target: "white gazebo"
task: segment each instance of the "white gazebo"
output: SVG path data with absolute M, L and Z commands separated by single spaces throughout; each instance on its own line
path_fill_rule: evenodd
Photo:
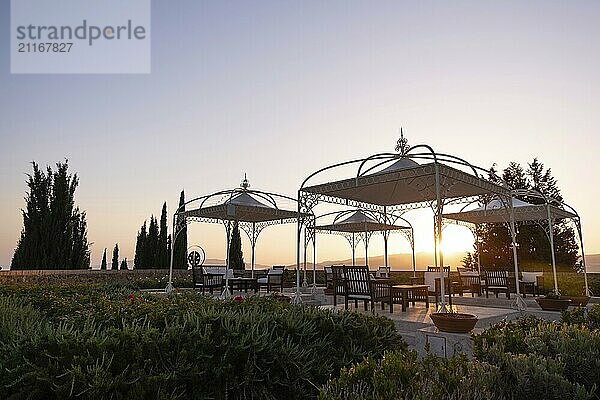
M 556 269 L 553 229 L 555 221 L 566 219 L 573 220 L 577 228 L 582 255 L 586 296 L 590 294 L 587 281 L 587 272 L 585 264 L 585 256 L 583 248 L 583 240 L 580 219 L 574 209 L 564 203 L 550 198 L 532 190 L 516 190 L 511 192 L 512 196 L 535 198 L 542 200 L 544 204 L 531 204 L 515 197 L 511 197 L 511 202 L 509 207 L 499 199 L 494 199 L 479 207 L 467 211 L 468 204 L 458 212 L 444 214 L 443 219 L 459 221 L 469 226 L 475 227 L 480 224 L 489 223 L 496 224 L 509 223 L 512 217 L 515 222 L 536 222 L 544 229 L 550 243 L 552 267 L 555 293 L 559 293 Z M 477 246 L 479 245 L 476 230 L 473 229 Z M 514 235 L 512 247 L 517 246 Z M 478 266 L 480 269 L 480 263 L 478 258 Z M 516 277 L 518 287 L 518 273 Z
M 236 222 L 247 235 L 251 245 L 251 264 L 252 276 L 254 276 L 255 256 L 255 245 L 260 234 L 267 226 L 297 222 L 297 211 L 292 211 L 297 204 L 296 199 L 283 195 L 257 190 L 251 190 L 248 180 L 245 176 L 239 188 L 230 189 L 195 198 L 186 202 L 174 213 L 173 224 L 172 243 L 175 243 L 177 236 L 187 224 L 194 222 L 224 224 L 226 232 L 226 264 L 228 269 L 230 264 L 229 255 L 229 249 L 231 240 L 232 224 Z M 173 259 L 173 244 L 171 254 L 169 281 L 165 291 L 170 292 L 173 288 L 172 281 Z M 228 275 L 225 276 L 226 282 L 223 297 L 229 296 L 228 283 Z M 190 209 L 186 209 L 188 205 L 195 205 Z
M 396 153 L 380 153 L 364 158 L 338 163 L 318 170 L 305 179 L 298 191 L 297 272 L 297 293 L 299 293 L 300 281 L 299 271 L 301 247 L 300 242 L 302 229 L 308 227 L 305 219 L 300 217 L 301 214 L 312 213 L 315 206 L 320 202 L 325 202 L 379 211 L 385 215 L 389 211 L 405 211 L 418 208 L 430 207 L 434 215 L 434 230 L 435 262 L 443 271 L 443 254 L 439 245 L 442 238 L 442 218 L 444 205 L 472 201 L 480 195 L 495 195 L 509 203 L 510 193 L 507 187 L 491 182 L 481 175 L 490 173 L 486 170 L 472 165 L 463 159 L 450 155 L 436 152 L 428 145 L 409 146 L 401 130 L 401 137 L 397 142 Z M 351 166 L 356 167 L 354 176 L 339 180 L 321 183 L 313 183 L 323 172 Z M 441 309 L 446 310 L 444 294 L 444 285 L 442 281 L 442 296 Z
M 352 254 L 352 264 L 355 265 L 355 253 L 356 245 L 362 241 L 365 246 L 365 262 L 368 263 L 368 247 L 371 236 L 378 233 L 382 234 L 384 241 L 384 257 L 385 267 L 388 267 L 388 244 L 389 234 L 393 232 L 400 232 L 406 238 L 410 245 L 412 251 L 413 271 L 415 267 L 414 238 L 412 225 L 400 215 L 388 212 L 386 216 L 374 210 L 351 209 L 324 214 L 315 218 L 316 225 L 312 228 L 318 233 L 340 234 L 347 240 L 351 248 Z M 333 217 L 333 221 L 328 224 L 318 224 L 318 220 L 325 217 Z M 396 223 L 401 223 L 406 225 L 399 225 Z

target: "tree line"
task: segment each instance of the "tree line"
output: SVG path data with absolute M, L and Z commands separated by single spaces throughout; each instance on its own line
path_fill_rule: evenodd
M 508 184 L 511 189 L 526 189 L 533 190 L 562 202 L 563 198 L 557 182 L 553 176 L 550 168 L 547 168 L 535 157 L 525 169 L 519 163 L 511 162 L 499 176 L 495 163 L 491 168 L 488 178 L 493 182 L 499 182 L 500 177 Z M 506 224 L 480 224 L 477 228 L 477 234 L 479 238 L 480 260 L 483 267 L 494 269 L 510 269 L 513 262 L 512 245 L 511 236 Z M 551 259 L 551 249 L 548 237 L 545 231 L 547 221 L 540 221 L 540 224 L 519 224 L 516 239 L 518 244 L 517 255 L 521 264 L 549 264 Z M 575 267 L 579 258 L 577 240 L 573 229 L 566 220 L 554 221 L 553 231 L 555 251 L 557 264 L 570 267 Z M 516 197 L 531 204 L 544 204 L 544 200 L 537 197 L 524 195 Z M 477 255 L 477 243 L 475 249 L 474 255 L 468 255 L 465 262 L 473 263 Z M 481 202 L 482 206 L 488 199 L 484 197 Z
M 168 234 L 167 213 L 167 205 L 165 201 L 163 205 L 159 222 L 152 214 L 149 221 L 144 221 L 137 235 L 135 248 L 134 265 L 134 269 L 165 268 L 169 268 L 172 242 L 171 234 Z M 186 253 L 187 249 L 187 228 L 185 225 L 178 234 L 175 242 L 173 262 L 173 267 L 180 269 L 187 269 Z M 184 211 L 185 197 L 184 190 L 180 195 L 180 201 L 179 206 Z

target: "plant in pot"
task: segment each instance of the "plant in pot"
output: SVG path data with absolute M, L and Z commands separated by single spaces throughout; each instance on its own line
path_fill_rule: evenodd
M 563 298 L 559 294 L 555 293 L 547 293 L 546 296 L 536 299 L 537 303 L 543 310 L 548 311 L 563 311 L 567 309 L 571 303 L 571 299 Z
M 468 333 L 473 330 L 478 320 L 477 316 L 470 314 L 451 311 L 452 312 L 439 312 L 431 313 L 430 317 L 436 327 L 439 331 L 451 333 Z
M 584 293 L 583 295 L 575 296 L 560 296 L 561 299 L 566 299 L 571 300 L 571 305 L 578 307 L 585 307 L 588 303 L 590 299 L 590 296 L 586 296 Z

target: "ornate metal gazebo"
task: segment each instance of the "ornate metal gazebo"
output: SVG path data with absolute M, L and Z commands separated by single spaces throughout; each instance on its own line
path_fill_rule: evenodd
M 325 233 L 341 235 L 347 240 L 351 248 L 352 254 L 352 262 L 355 266 L 355 250 L 358 243 L 362 242 L 365 246 L 365 260 L 368 260 L 368 247 L 371 236 L 378 233 L 382 234 L 384 241 L 384 258 L 385 266 L 388 267 L 388 243 L 389 235 L 393 232 L 398 232 L 402 234 L 410 244 L 412 252 L 413 268 L 415 267 L 414 238 L 412 225 L 400 215 L 389 211 L 386 216 L 379 212 L 373 210 L 351 209 L 349 210 L 337 211 L 321 215 L 315 218 L 315 226 L 311 229 L 315 229 L 317 233 Z M 333 217 L 333 220 L 328 224 L 319 224 L 319 220 L 328 217 Z M 397 225 L 399 222 L 406 225 Z
M 386 216 L 374 210 L 351 209 L 331 212 L 315 217 L 305 230 L 303 270 L 304 274 L 302 286 L 306 287 L 308 285 L 306 277 L 306 251 L 309 244 L 313 243 L 313 292 L 316 288 L 316 241 L 317 233 L 335 234 L 343 236 L 349 243 L 352 253 L 352 264 L 355 265 L 355 250 L 358 243 L 363 242 L 365 246 L 365 260 L 368 260 L 368 244 L 372 235 L 378 233 L 382 234 L 384 241 L 384 254 L 385 266 L 388 267 L 388 241 L 390 233 L 398 231 L 408 240 L 412 250 L 412 256 L 413 274 L 415 267 L 414 236 L 412 225 L 399 214 L 389 212 Z M 318 225 L 324 219 L 330 219 L 329 224 Z M 406 225 L 396 225 L 400 221 Z
M 450 204 L 469 203 L 483 195 L 496 195 L 506 203 L 510 204 L 510 190 L 506 187 L 488 180 L 481 175 L 488 175 L 490 171 L 473 165 L 458 157 L 442 153 L 437 153 L 428 145 L 409 146 L 401 129 L 401 137 L 397 142 L 396 153 L 379 153 L 368 157 L 337 163 L 318 170 L 307 177 L 302 183 L 298 191 L 297 264 L 297 297 L 299 302 L 300 282 L 299 272 L 302 230 L 309 228 L 308 219 L 300 216 L 304 214 L 313 214 L 316 206 L 321 202 L 325 202 L 377 211 L 386 214 L 390 211 L 401 212 L 419 208 L 430 208 L 434 215 L 434 241 L 436 265 L 443 267 L 443 253 L 439 245 L 442 239 L 442 218 L 444 206 Z M 323 173 L 349 167 L 356 167 L 354 176 L 345 179 L 320 183 L 311 183 Z M 441 287 L 441 309 L 446 310 L 443 281 Z
M 263 191 L 250 189 L 249 181 L 245 175 L 240 187 L 197 197 L 188 201 L 177 209 L 173 217 L 173 224 L 172 243 L 174 243 L 177 236 L 188 223 L 195 222 L 224 224 L 226 232 L 226 264 L 229 269 L 229 248 L 231 240 L 232 224 L 236 222 L 247 235 L 251 245 L 251 262 L 252 276 L 254 275 L 255 257 L 255 245 L 260 234 L 267 226 L 296 222 L 298 216 L 297 211 L 292 211 L 297 205 L 297 200 L 287 196 Z M 174 247 L 172 246 L 169 279 L 166 289 L 169 293 L 172 289 L 173 251 Z M 223 296 L 229 296 L 228 283 L 228 278 L 226 274 L 226 283 Z M 190 204 L 194 205 L 192 209 L 187 209 Z
M 576 227 L 581 251 L 586 295 L 590 295 L 587 279 L 587 273 L 580 217 L 574 209 L 567 204 L 533 190 L 513 190 L 511 201 L 514 223 L 533 223 L 539 225 L 544 231 L 550 244 L 552 267 L 555 293 L 559 295 L 556 267 L 554 239 L 553 230 L 555 221 L 566 219 L 572 220 Z M 477 225 L 487 223 L 509 223 L 511 216 L 510 211 L 500 199 L 492 199 L 482 206 L 468 210 L 473 203 L 465 205 L 459 212 L 444 214 L 443 219 L 454 221 L 469 228 L 472 232 L 478 246 Z M 516 198 L 517 196 L 530 199 L 540 199 L 543 204 L 532 204 Z M 518 246 L 514 242 L 512 246 Z M 478 267 L 480 263 L 478 258 Z

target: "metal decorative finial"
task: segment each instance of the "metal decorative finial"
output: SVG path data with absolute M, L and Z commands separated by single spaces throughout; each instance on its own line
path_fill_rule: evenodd
M 400 131 L 401 135 L 399 139 L 398 138 L 397 143 L 395 147 L 395 151 L 400 153 L 400 154 L 404 156 L 407 152 L 409 150 L 408 141 L 404 136 L 403 134 L 403 130 L 401 127 Z
M 240 186 L 242 189 L 247 190 L 250 186 L 250 184 L 247 178 L 246 173 L 244 174 L 244 178 L 241 183 Z

